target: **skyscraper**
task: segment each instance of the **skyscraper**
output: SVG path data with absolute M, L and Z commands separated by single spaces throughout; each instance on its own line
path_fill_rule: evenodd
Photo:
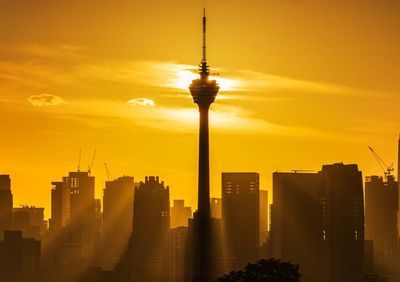
M 259 174 L 254 172 L 237 172 L 235 173 L 222 173 L 222 223 L 224 238 L 227 246 L 228 254 L 228 268 L 234 270 L 240 270 L 249 263 L 255 263 L 258 257 L 259 237 Z
M 89 172 L 81 171 L 76 172 L 69 172 L 68 176 L 63 178 L 64 185 L 69 189 L 70 193 L 70 224 L 79 224 L 84 223 L 95 214 L 95 177 L 90 175 Z
M 259 214 L 260 220 L 259 219 L 260 236 L 259 240 L 260 246 L 261 246 L 267 242 L 268 232 L 269 217 L 268 216 L 269 211 L 268 196 L 268 191 L 264 190 L 260 190 L 259 193 L 259 206 L 260 216 Z
M 66 186 L 70 193 L 70 219 L 68 227 L 70 233 L 78 233 L 81 239 L 82 251 L 89 266 L 99 259 L 96 255 L 96 251 L 100 244 L 101 234 L 101 218 L 98 213 L 100 209 L 96 209 L 95 188 L 95 177 L 90 175 L 90 171 L 78 171 L 74 172 L 69 172 L 68 176 L 63 178 L 64 185 Z
M 22 235 L 22 231 L 11 231 L 7 230 L 4 235 L 4 240 L 0 240 L 0 273 L 1 281 L 40 281 L 35 279 L 35 273 L 39 272 L 41 253 L 41 242 L 32 238 L 24 238 Z
M 321 176 L 321 184 L 324 191 L 324 196 L 322 200 L 323 216 L 323 227 L 326 247 L 325 250 L 326 266 L 328 282 L 346 282 L 361 281 L 362 277 L 363 254 L 364 242 L 364 207 L 363 194 L 362 175 L 356 164 L 345 165 L 341 163 L 330 165 L 324 165 L 319 173 Z
M 133 215 L 134 190 L 136 185 L 133 177 L 124 176 L 112 181 L 106 181 L 103 198 L 103 245 L 102 256 L 103 258 L 102 267 L 111 271 L 120 259 L 123 252 L 126 248 L 132 231 Z
M 59 269 L 72 273 L 79 271 L 86 266 L 99 265 L 100 256 L 96 255 L 99 250 L 101 237 L 102 222 L 100 201 L 95 199 L 95 177 L 91 176 L 89 172 L 79 171 L 74 172 L 69 172 L 68 176 L 63 177 L 63 182 L 52 182 L 53 186 L 52 195 L 52 217 L 51 224 L 52 236 L 48 239 L 49 249 L 54 250 L 53 261 Z
M 169 230 L 168 247 L 168 274 L 169 278 L 168 281 L 173 282 L 187 282 L 185 279 L 185 275 L 186 255 L 187 236 L 188 232 L 188 227 L 184 226 L 180 226 L 176 228 L 172 228 Z
M 49 227 L 50 231 L 58 233 L 60 229 L 66 226 L 70 219 L 70 191 L 68 187 L 62 182 L 52 182 L 53 187 L 51 191 L 51 217 L 49 221 Z
M 272 255 L 300 264 L 302 275 L 306 281 L 344 282 L 361 281 L 362 277 L 364 242 L 364 214 L 362 176 L 356 165 L 346 165 L 339 163 L 331 165 L 324 165 L 322 169 L 318 174 L 312 173 L 274 173 L 274 192 L 271 216 L 271 243 Z
M 145 178 L 145 182 L 140 182 L 139 186 L 135 188 L 133 220 L 132 243 L 130 252 L 131 260 L 130 266 L 132 282 L 156 282 L 164 280 L 167 267 L 168 234 L 170 223 L 169 187 L 164 185 L 164 182 L 160 182 L 158 177 L 151 176 Z
M 324 275 L 323 252 L 323 238 L 322 205 L 321 200 L 322 196 L 322 192 L 319 186 L 320 182 L 320 178 L 318 174 L 312 173 L 293 173 L 275 172 L 273 175 L 273 203 L 271 207 L 271 256 L 290 261 L 301 266 L 302 280 L 310 282 L 319 282 L 326 281 Z
M 398 246 L 398 232 L 397 228 L 398 216 L 398 199 L 399 195 L 398 190 L 398 182 L 395 181 L 394 176 L 388 175 L 385 181 L 383 177 L 375 176 L 367 177 L 365 184 L 365 235 L 366 239 L 373 240 L 375 262 L 388 257 L 392 256 L 397 252 Z
M 399 134 L 398 145 L 398 169 L 397 180 L 400 184 L 400 136 Z
M 9 175 L 0 175 L 0 239 L 3 238 L 4 232 L 6 230 L 11 230 L 12 226 L 12 216 L 13 200 L 13 196 L 11 190 L 11 180 Z
M 200 114 L 199 147 L 198 191 L 198 210 L 194 213 L 193 224 L 193 281 L 197 281 L 206 282 L 214 280 L 216 275 L 216 265 L 213 261 L 214 257 L 219 256 L 211 248 L 213 237 L 212 233 L 213 225 L 210 215 L 209 158 L 209 144 L 208 113 L 210 106 L 214 101 L 219 89 L 216 80 L 209 80 L 210 70 L 206 60 L 206 19 L 204 10 L 203 23 L 203 54 L 199 70 L 200 78 L 193 80 L 189 88 L 194 101 L 198 105 Z

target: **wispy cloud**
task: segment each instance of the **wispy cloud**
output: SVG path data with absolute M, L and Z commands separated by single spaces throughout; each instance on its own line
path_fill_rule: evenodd
M 33 106 L 37 107 L 41 107 L 56 106 L 66 104 L 66 102 L 60 97 L 55 95 L 43 93 L 44 94 L 33 95 L 28 98 L 28 102 L 30 102 Z
M 151 99 L 143 98 L 136 98 L 129 100 L 127 103 L 132 106 L 138 106 L 153 107 L 155 106 L 155 102 Z

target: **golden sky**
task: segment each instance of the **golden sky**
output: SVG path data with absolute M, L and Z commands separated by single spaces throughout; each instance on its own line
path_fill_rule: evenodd
M 251 0 L 247 1 L 229 0 L 200 1 L 174 0 L 119 1 L 99 0 L 0 0 L 0 114 L 1 128 L 0 151 L 0 174 L 11 174 L 15 206 L 22 204 L 44 206 L 49 217 L 51 181 L 56 181 L 77 167 L 79 149 L 83 149 L 81 168 L 87 167 L 96 148 L 98 153 L 92 171 L 96 178 L 96 195 L 101 197 L 106 175 L 104 165 L 106 161 L 113 177 L 132 175 L 139 181 L 147 175 L 159 175 L 171 189 L 171 198 L 184 198 L 191 205 L 196 205 L 198 124 L 197 109 L 186 88 L 201 57 L 201 19 L 203 6 L 207 7 L 208 23 L 208 61 L 222 89 L 211 109 L 210 142 L 212 196 L 220 196 L 221 171 L 255 171 L 261 173 L 261 187 L 268 190 L 272 185 L 272 172 L 296 169 L 320 169 L 322 164 L 337 162 L 357 163 L 365 175 L 383 173 L 366 146 L 371 145 L 388 163 L 396 162 L 396 147 L 400 121 L 400 28 L 400 2 L 395 0 Z

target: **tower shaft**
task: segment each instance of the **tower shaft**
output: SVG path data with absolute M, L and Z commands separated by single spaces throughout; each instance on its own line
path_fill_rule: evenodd
M 199 121 L 199 156 L 198 179 L 198 212 L 203 216 L 210 217 L 210 188 L 209 165 L 209 118 L 208 107 L 199 107 L 200 118 Z

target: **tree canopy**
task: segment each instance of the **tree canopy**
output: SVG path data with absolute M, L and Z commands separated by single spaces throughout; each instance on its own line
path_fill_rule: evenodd
M 288 262 L 284 262 L 279 259 L 272 258 L 267 260 L 263 259 L 253 264 L 249 263 L 243 270 L 237 271 L 231 271 L 230 273 L 218 278 L 217 282 L 255 282 L 259 281 L 266 282 L 299 282 L 300 275 L 299 270 L 299 266 Z

